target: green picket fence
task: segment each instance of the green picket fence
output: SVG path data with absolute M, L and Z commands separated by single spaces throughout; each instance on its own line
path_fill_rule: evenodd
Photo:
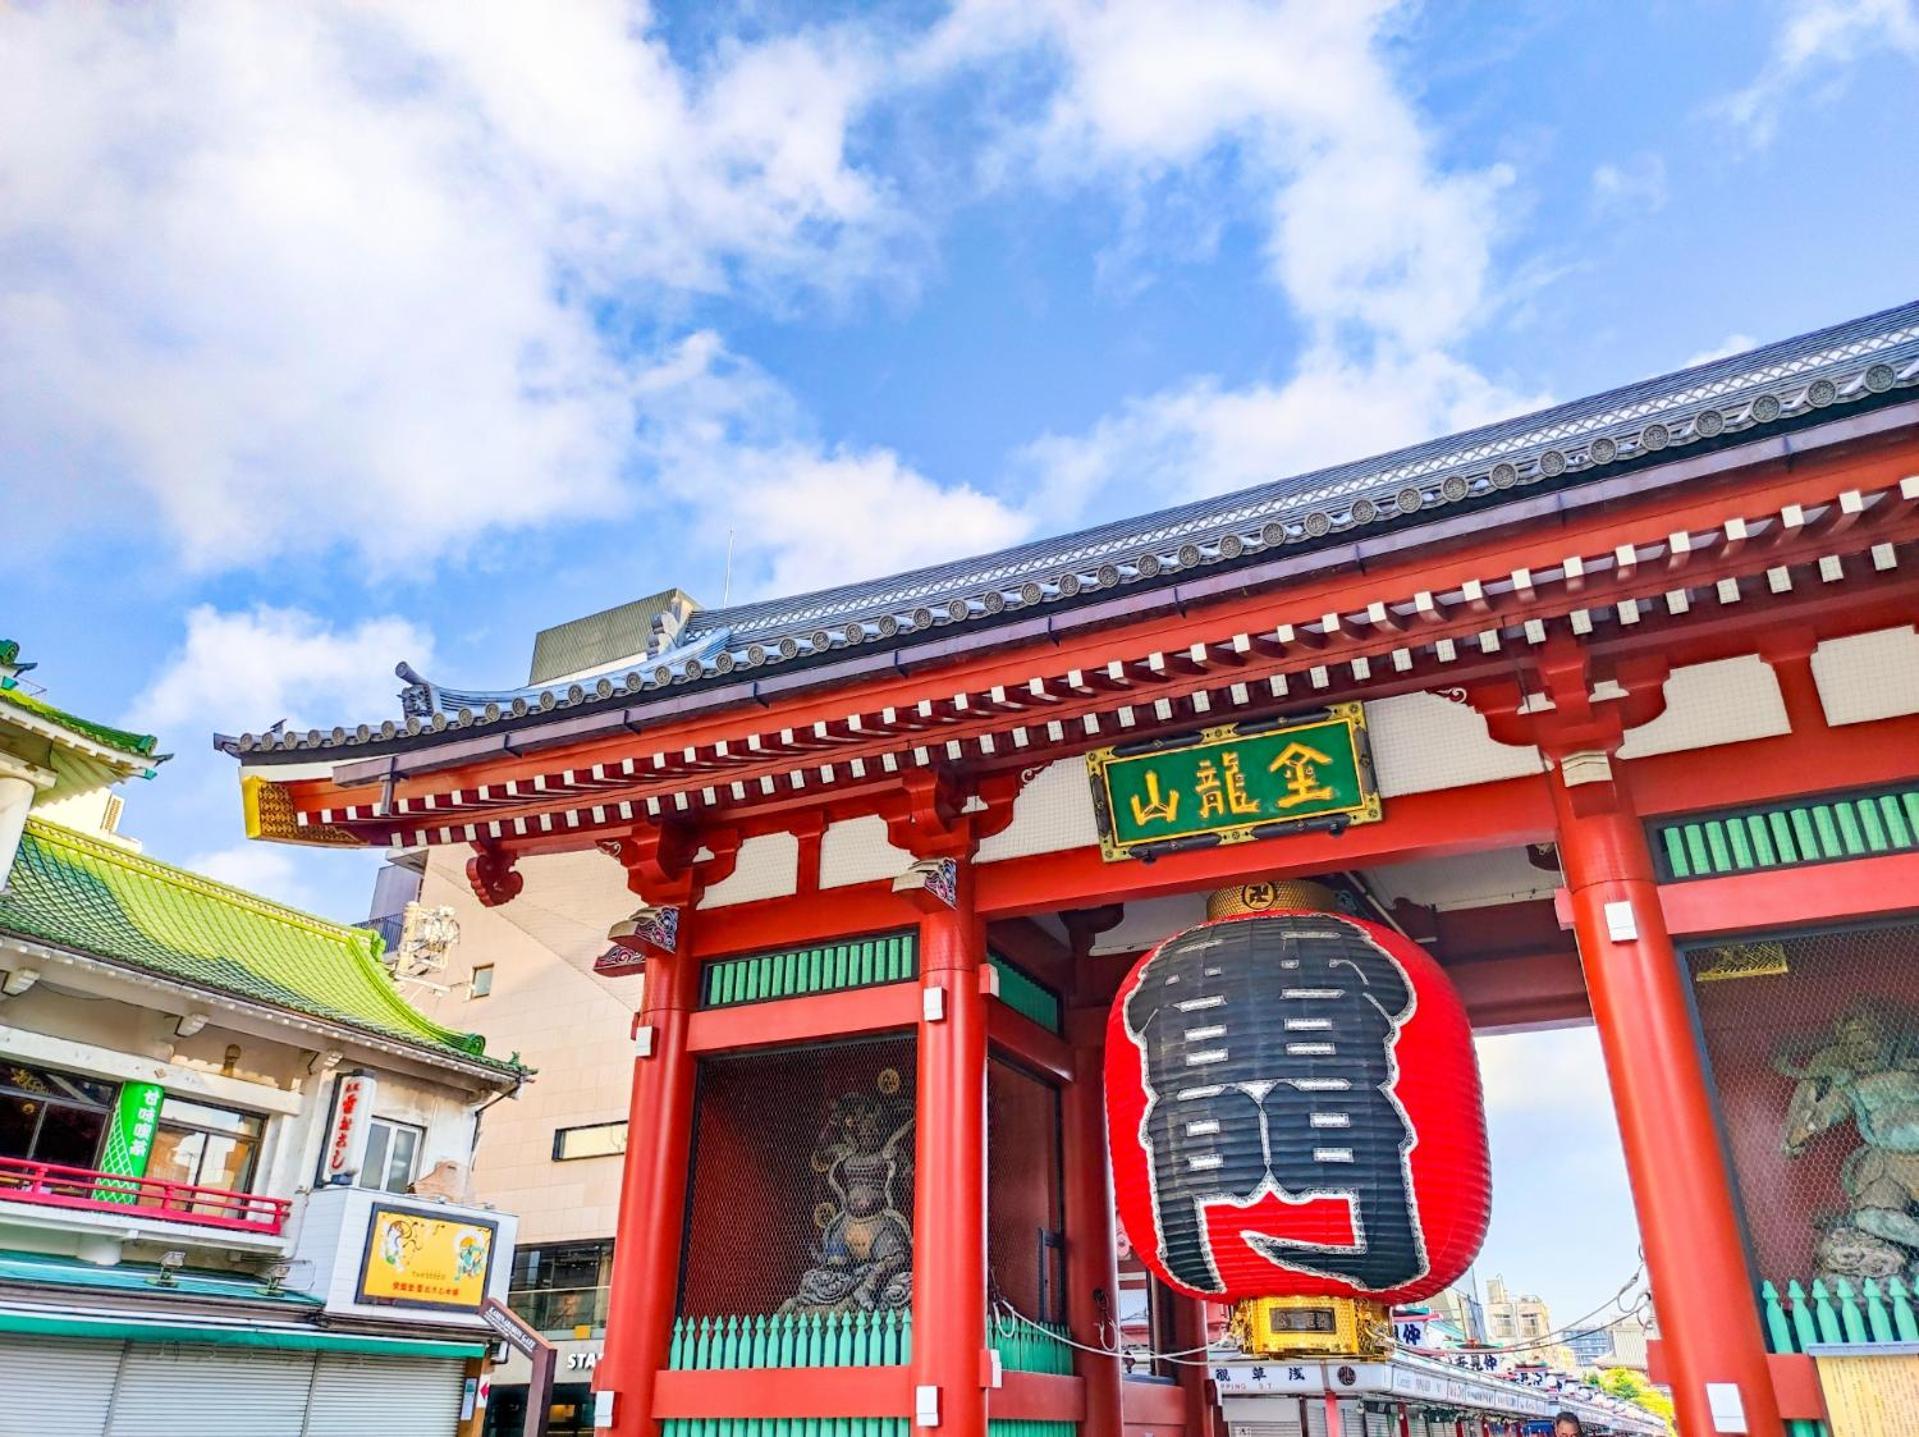
M 829 1418 L 708 1418 L 665 1419 L 661 1424 L 663 1437 L 908 1437 L 910 1424 L 905 1417 Z
M 917 934 L 908 932 L 756 954 L 710 963 L 703 971 L 702 1005 L 709 1008 L 806 995 L 911 979 L 917 975 Z
M 999 999 L 1010 1008 L 1057 1035 L 1062 1031 L 1062 1005 L 1058 996 L 1001 955 L 989 952 L 988 958 L 999 979 Z
M 891 1311 L 679 1318 L 674 1325 L 667 1365 L 670 1370 L 705 1370 L 813 1367 L 851 1367 L 900 1365 L 911 1358 L 911 1315 L 907 1312 Z
M 1023 1322 L 1011 1325 L 1010 1330 L 995 1322 L 989 1335 L 989 1346 L 1000 1355 L 1002 1370 L 1009 1371 L 1070 1375 L 1074 1372 L 1073 1350 L 1067 1340 L 1067 1330 L 1064 1325 L 1050 1324 L 1031 1325 Z M 1038 1423 L 1021 1425 L 1044 1427 L 1052 1424 Z M 1041 1433 L 1031 1433 L 1026 1437 L 1047 1437 Z
M 1817 801 L 1768 805 L 1716 816 L 1654 824 L 1655 845 L 1670 878 L 1681 879 L 1808 864 L 1911 850 L 1919 846 L 1919 787 L 1884 792 L 1833 797 Z

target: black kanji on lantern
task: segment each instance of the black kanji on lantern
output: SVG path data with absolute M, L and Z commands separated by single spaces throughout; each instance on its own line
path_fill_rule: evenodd
M 1207 1209 L 1217 1206 L 1247 1207 L 1270 1193 L 1291 1204 L 1318 1198 L 1345 1199 L 1351 1231 L 1321 1241 L 1243 1229 L 1241 1238 L 1264 1258 L 1299 1271 L 1343 1279 L 1363 1289 L 1387 1290 L 1420 1277 L 1427 1270 L 1406 1163 L 1413 1133 L 1394 1091 L 1398 1075 L 1393 1041 L 1414 1008 L 1414 989 L 1401 965 L 1359 926 L 1330 915 L 1285 913 L 1210 924 L 1169 942 L 1145 964 L 1124 1008 L 1126 1032 L 1143 1055 L 1147 1106 L 1139 1137 L 1149 1150 L 1153 1211 L 1166 1270 L 1193 1291 L 1224 1291 L 1207 1228 Z

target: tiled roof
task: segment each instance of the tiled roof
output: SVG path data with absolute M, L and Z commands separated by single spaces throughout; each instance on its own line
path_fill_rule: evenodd
M 162 761 L 164 757 L 155 758 L 156 737 L 116 728 L 77 717 L 5 681 L 0 681 L 0 720 L 4 719 L 4 709 L 10 706 L 103 747 L 130 755 Z
M 217 740 L 235 755 L 354 750 L 376 752 L 431 742 L 444 731 L 533 724 L 548 712 L 643 704 L 689 686 L 720 685 L 885 645 L 901 649 L 1135 588 L 1148 589 L 1274 557 L 1348 545 L 1372 532 L 1416 528 L 1464 508 L 1491 510 L 1524 494 L 1612 478 L 1679 456 L 1749 441 L 1919 394 L 1919 302 L 1576 401 L 1389 453 L 970 559 L 793 597 L 694 613 L 673 648 L 635 665 L 565 685 L 498 691 L 454 690 L 431 684 L 404 666 L 402 718 L 347 728 Z
M 336 925 L 43 820 L 29 819 L 0 904 L 0 931 L 259 1004 L 281 1008 L 509 1075 L 516 1065 L 485 1057 L 483 1038 L 442 1028 L 406 1004 L 378 959 L 379 939 L 365 930 Z

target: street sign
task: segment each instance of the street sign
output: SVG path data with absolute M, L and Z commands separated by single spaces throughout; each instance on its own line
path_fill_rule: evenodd
M 511 1347 L 528 1357 L 531 1368 L 527 1393 L 524 1437 L 541 1437 L 546 1432 L 556 1361 L 555 1347 L 547 1338 L 496 1298 L 488 1296 L 479 1309 L 483 1320 Z
M 1108 861 L 1189 847 L 1251 841 L 1307 827 L 1336 827 L 1379 820 L 1383 812 L 1375 787 L 1362 705 L 1340 704 L 1309 716 L 1253 725 L 1228 724 L 1202 730 L 1198 735 L 1098 749 L 1086 755 L 1103 853 Z

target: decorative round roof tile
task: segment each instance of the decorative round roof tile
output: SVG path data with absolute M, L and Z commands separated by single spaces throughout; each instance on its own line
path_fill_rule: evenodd
M 391 739 L 397 736 L 398 727 L 393 720 L 386 720 L 380 725 L 379 734 L 382 739 Z
M 348 732 L 342 727 L 336 725 L 331 731 L 329 735 L 330 741 L 335 744 L 344 743 Z
M 1827 407 L 1837 398 L 1837 388 L 1830 379 L 1822 378 L 1816 380 L 1807 388 L 1807 401 L 1814 407 Z
M 644 678 L 638 671 L 629 671 L 624 677 L 624 689 L 630 693 L 638 693 L 644 688 Z
M 652 674 L 652 679 L 655 685 L 665 686 L 672 681 L 672 673 L 669 667 L 661 665 L 655 667 Z
M 1780 416 L 1782 406 L 1776 395 L 1762 395 L 1752 402 L 1750 413 L 1753 421 L 1759 423 L 1770 423 Z
M 789 660 L 797 656 L 799 648 L 797 640 L 788 635 L 781 638 L 778 645 L 778 650 L 781 658 Z
M 923 629 L 931 626 L 935 620 L 932 610 L 927 607 L 918 607 L 912 611 L 911 619 L 915 629 Z
M 1260 537 L 1263 544 L 1268 547 L 1276 547 L 1285 543 L 1287 538 L 1287 532 L 1285 526 L 1277 521 L 1271 521 L 1262 526 Z
M 1377 507 L 1373 500 L 1362 497 L 1354 502 L 1350 510 L 1352 522 L 1356 524 L 1370 524 L 1377 516 Z
M 430 727 L 435 732 L 443 732 L 447 726 L 447 718 L 444 712 L 437 711 L 431 716 Z
M 489 702 L 484 706 L 483 713 L 485 721 L 490 722 L 496 721 L 501 717 L 502 711 L 501 706 L 496 702 Z
M 1588 457 L 1594 464 L 1606 464 L 1611 462 L 1617 457 L 1618 449 L 1617 443 L 1609 437 L 1601 436 L 1592 441 L 1588 450 Z
M 1139 578 L 1150 578 L 1155 577 L 1162 571 L 1162 562 L 1158 555 L 1149 553 L 1140 557 L 1136 562 L 1136 570 Z
M 1417 512 L 1423 505 L 1424 499 L 1422 491 L 1415 486 L 1408 486 L 1398 492 L 1395 498 L 1396 505 L 1401 512 L 1409 514 Z
M 847 644 L 856 644 L 866 641 L 866 629 L 864 624 L 860 622 L 849 622 L 842 627 L 842 637 Z
M 1646 426 L 1640 437 L 1640 446 L 1647 451 L 1657 451 L 1667 447 L 1671 437 L 1670 431 L 1665 424 L 1656 422 Z
M 1313 511 L 1306 516 L 1303 526 L 1307 536 L 1311 538 L 1325 537 L 1332 530 L 1332 521 L 1329 515 L 1321 511 Z
M 317 745 L 321 740 L 322 736 L 320 731 L 316 729 L 309 729 L 306 733 L 305 738 L 308 744 Z
M 1098 588 L 1110 588 L 1119 584 L 1120 576 L 1118 568 L 1111 564 L 1103 564 L 1096 570 L 1095 581 Z
M 551 689 L 541 691 L 538 702 L 542 711 L 550 711 L 555 708 L 559 698 Z
M 1040 604 L 1044 596 L 1044 592 L 1040 584 L 1029 580 L 1022 584 L 1019 591 L 1019 596 L 1022 603 L 1028 605 Z
M 459 711 L 452 722 L 452 727 L 463 728 L 471 726 L 475 721 L 475 715 L 471 709 L 462 707 Z
M 1700 412 L 1694 419 L 1694 428 L 1697 435 L 1704 438 L 1716 437 L 1723 432 L 1725 423 L 1723 414 L 1718 409 L 1707 409 Z
M 818 629 L 809 634 L 809 643 L 814 653 L 823 652 L 830 648 L 832 643 L 832 636 L 826 629 Z
M 367 725 L 361 724 L 356 726 L 353 735 L 354 741 L 363 743 L 369 740 L 371 736 L 371 731 Z
M 1468 481 L 1462 476 L 1455 474 L 1447 477 L 1440 486 L 1443 498 L 1450 502 L 1457 502 L 1466 498 L 1469 491 Z
M 690 658 L 682 665 L 682 672 L 687 679 L 701 678 L 704 672 L 704 666 L 701 660 L 697 658 Z
M 1077 596 L 1082 589 L 1082 581 L 1080 575 L 1071 571 L 1060 576 L 1057 583 L 1061 597 L 1070 598 Z
M 517 696 L 511 700 L 511 712 L 514 717 L 522 717 L 530 710 L 526 698 Z
M 730 673 L 736 665 L 736 660 L 731 650 L 722 650 L 713 657 L 711 663 L 715 672 L 721 674 Z
M 767 656 L 767 652 L 764 646 L 758 643 L 751 643 L 746 650 L 746 661 L 749 666 L 758 666 L 764 663 Z
M 967 600 L 963 598 L 954 598 L 947 603 L 946 610 L 949 620 L 956 622 L 965 620 L 970 614 L 970 606 Z
M 1564 474 L 1567 467 L 1567 459 L 1562 451 L 1552 449 L 1543 452 L 1538 458 L 1537 465 L 1539 473 L 1545 478 L 1553 478 Z
M 1517 483 L 1518 473 L 1516 468 L 1512 463 L 1503 461 L 1494 465 L 1490 472 L 1490 481 L 1496 489 L 1507 489 L 1512 487 Z
M 884 614 L 877 620 L 877 627 L 879 636 L 884 639 L 890 639 L 897 636 L 900 630 L 900 622 L 893 614 Z
M 1219 553 L 1221 558 L 1225 560 L 1233 560 L 1241 557 L 1244 552 L 1245 546 L 1244 540 L 1237 534 L 1226 534 L 1219 542 Z
M 981 597 L 982 605 L 987 613 L 994 614 L 1002 612 L 1006 605 L 1004 593 L 996 588 L 985 592 Z
M 602 677 L 597 682 L 595 686 L 595 693 L 598 698 L 603 699 L 611 697 L 614 691 L 614 684 L 610 678 Z
M 237 741 L 237 747 L 243 752 L 249 752 L 254 748 L 257 741 L 254 735 L 250 732 L 242 732 Z
M 406 719 L 405 730 L 409 736 L 417 736 L 422 732 L 423 726 L 420 719 L 417 715 L 411 715 Z
M 1196 567 L 1200 564 L 1202 556 L 1199 547 L 1194 544 L 1188 543 L 1181 546 L 1177 552 L 1178 562 L 1182 568 L 1191 568 Z
M 1891 365 L 1882 362 L 1873 364 L 1866 370 L 1863 381 L 1866 389 L 1873 393 L 1882 393 L 1887 391 L 1895 384 L 1896 374 Z

